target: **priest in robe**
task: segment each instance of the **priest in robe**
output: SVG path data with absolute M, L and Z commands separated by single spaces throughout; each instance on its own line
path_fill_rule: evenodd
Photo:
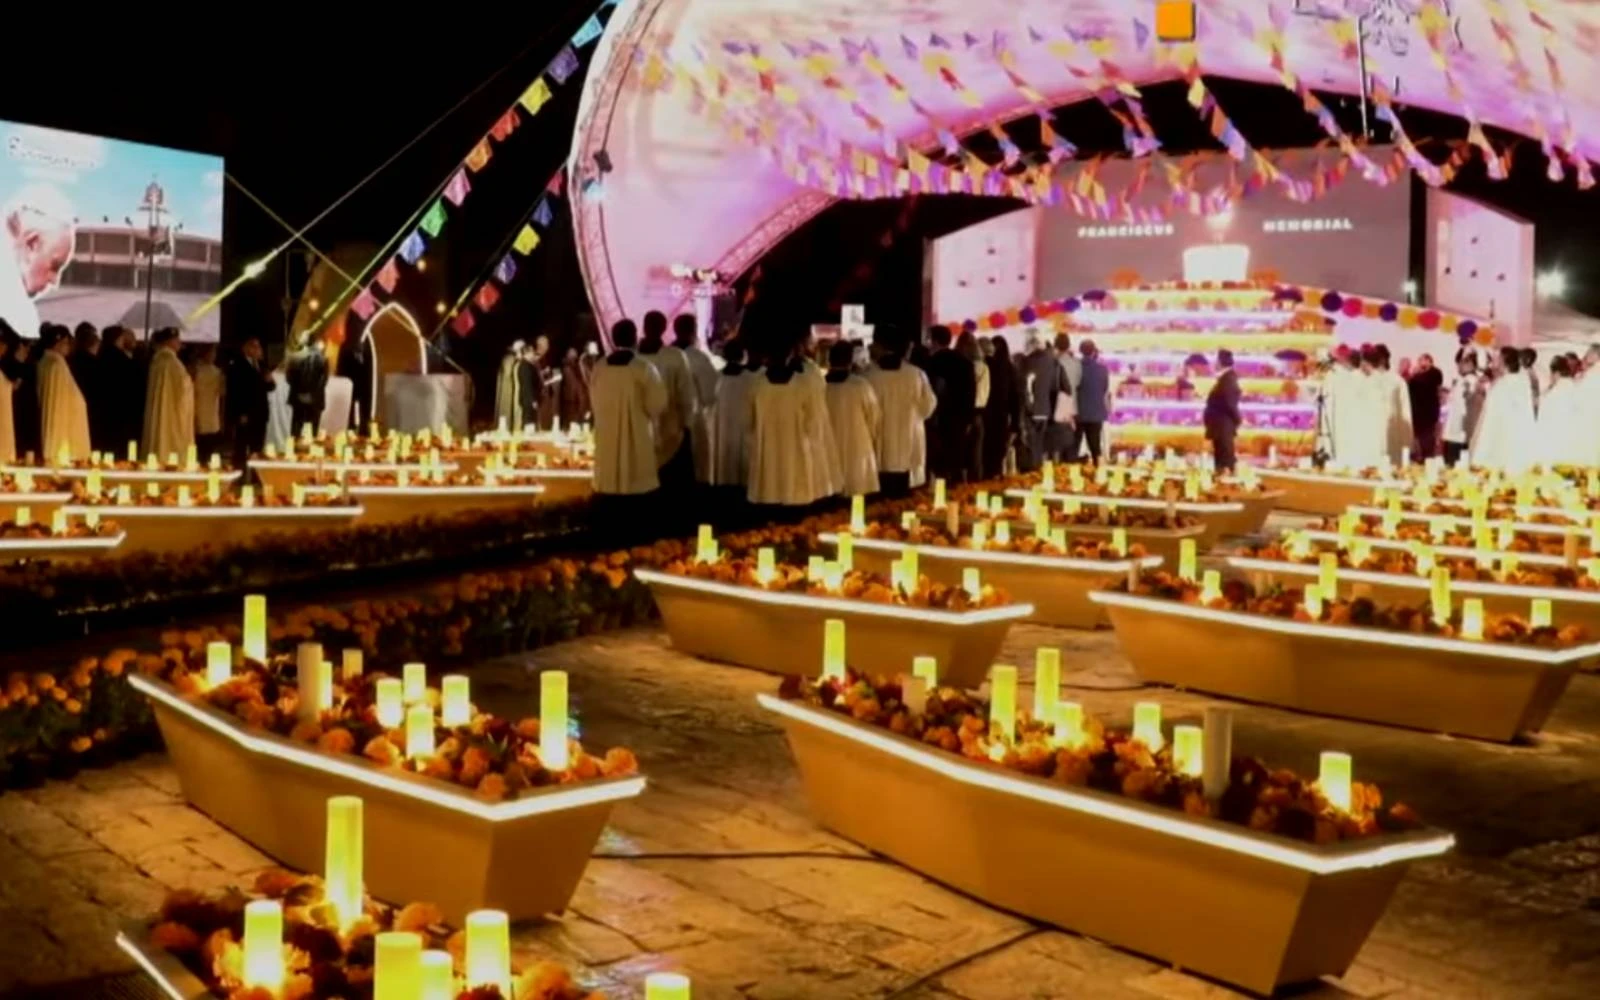
M 735 489 L 743 495 L 748 479 L 748 451 L 749 397 L 761 373 L 760 369 L 746 364 L 747 357 L 744 345 L 737 339 L 725 342 L 722 351 L 724 363 L 718 378 L 713 415 L 714 454 L 711 475 L 711 485 Z
M 1504 347 L 1501 356 L 1501 370 L 1489 387 L 1471 445 L 1471 465 L 1518 475 L 1530 468 L 1536 459 L 1533 441 L 1537 431 L 1531 381 L 1522 370 L 1519 351 L 1513 347 Z
M 1541 394 L 1536 416 L 1535 455 L 1538 462 L 1547 467 L 1574 467 L 1586 465 L 1591 447 L 1587 439 L 1594 435 L 1594 426 L 1583 423 L 1583 399 L 1577 382 L 1573 377 L 1577 368 L 1569 357 L 1557 355 L 1550 363 L 1551 380 Z
M 849 496 L 874 494 L 880 489 L 877 456 L 882 417 L 875 391 L 866 379 L 852 371 L 856 347 L 848 341 L 838 341 L 829 350 L 829 370 L 826 377 L 826 402 L 843 481 L 842 492 Z
M 594 491 L 607 496 L 630 496 L 650 493 L 659 487 L 657 426 L 668 406 L 667 391 L 652 366 L 635 353 L 639 334 L 633 321 L 624 319 L 612 326 L 611 341 L 614 349 L 594 370 L 591 392 L 595 442 Z
M 524 422 L 524 408 L 522 394 L 522 380 L 519 376 L 519 370 L 523 364 L 524 341 L 516 340 L 510 347 L 499 366 L 496 379 L 495 413 L 497 427 L 502 427 L 513 435 L 522 429 Z
M 690 434 L 698 416 L 698 394 L 683 351 L 674 345 L 665 344 L 667 319 L 664 313 L 653 310 L 645 314 L 642 338 L 638 345 L 637 357 L 653 367 L 667 394 L 668 404 L 659 417 L 656 441 L 658 456 L 658 476 L 663 487 L 671 490 L 692 486 L 694 472 Z
M 147 381 L 142 445 L 144 454 L 157 456 L 158 461 L 184 460 L 195 438 L 194 395 L 192 379 L 177 354 L 180 345 L 179 332 L 175 327 L 156 331 L 151 340 L 152 352 Z
M 874 346 L 880 351 L 876 363 L 864 376 L 875 392 L 881 411 L 881 430 L 877 440 L 880 487 L 887 494 L 901 496 L 925 482 L 927 455 L 925 423 L 935 411 L 938 402 L 924 371 L 905 360 L 910 344 L 905 336 L 893 328 L 885 328 L 878 331 Z
M 1392 369 L 1390 350 L 1385 345 L 1376 345 L 1374 349 L 1373 373 L 1378 382 L 1383 410 L 1384 450 L 1389 465 L 1399 467 L 1411 447 L 1414 433 L 1409 387 L 1405 379 Z
M 1333 459 L 1341 467 L 1352 469 L 1378 468 L 1387 464 L 1387 439 L 1388 415 L 1383 403 L 1383 388 L 1374 374 L 1377 356 L 1375 352 L 1369 357 L 1362 351 L 1352 351 L 1349 363 L 1330 373 L 1327 400 L 1332 427 Z
M 824 397 L 816 392 L 815 377 L 809 374 L 796 352 L 792 350 L 769 366 L 752 391 L 749 410 L 750 462 L 747 498 L 754 504 L 793 508 L 809 505 L 824 495 L 818 492 L 827 477 L 816 470 L 817 451 L 811 442 L 819 424 L 827 421 L 826 413 L 816 412 Z
M 71 370 L 68 357 L 73 345 L 72 337 L 64 326 L 52 326 L 38 368 L 38 373 L 43 459 L 47 463 L 54 463 L 63 458 L 69 461 L 82 461 L 90 458 L 91 448 L 88 414 L 85 398 Z
M 696 419 L 690 433 L 695 482 L 706 484 L 712 483 L 712 468 L 716 451 L 715 436 L 716 417 L 714 411 L 719 380 L 717 364 L 711 355 L 700 343 L 696 317 L 691 314 L 680 314 L 673 319 L 674 344 L 682 353 L 695 390 L 697 406 Z

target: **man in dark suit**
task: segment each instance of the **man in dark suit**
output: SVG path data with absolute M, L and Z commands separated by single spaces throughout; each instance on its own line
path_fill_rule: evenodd
M 1027 421 L 1023 431 L 1026 438 L 1024 471 L 1036 470 L 1050 454 L 1057 436 L 1056 419 L 1059 396 L 1071 393 L 1066 374 L 1056 355 L 1038 334 L 1032 334 L 1029 352 L 1020 363 L 1021 390 Z
M 319 434 L 326 401 L 326 387 L 329 375 L 329 368 L 320 331 L 313 331 L 304 342 L 301 348 L 290 356 L 286 374 L 290 390 L 291 434 L 298 438 L 309 424 L 313 435 Z
M 250 456 L 261 452 L 264 446 L 269 412 L 269 395 L 274 385 L 273 377 L 264 369 L 262 347 L 258 338 L 250 337 L 241 346 L 239 355 L 228 365 L 225 387 L 225 402 L 228 416 L 227 421 L 233 435 L 233 468 L 243 470 Z
M 1085 442 L 1091 461 L 1098 465 L 1102 456 L 1103 428 L 1109 414 L 1110 378 L 1108 369 L 1098 356 L 1097 348 L 1093 341 L 1085 340 L 1080 346 L 1080 377 L 1077 396 L 1077 435 Z M 1068 458 L 1074 461 L 1078 458 L 1074 455 Z
M 1240 409 L 1241 392 L 1236 374 L 1233 370 L 1234 359 L 1230 350 L 1222 349 L 1217 354 L 1218 376 L 1207 398 L 1204 413 L 1205 437 L 1212 442 L 1215 468 L 1219 472 L 1233 472 L 1236 463 L 1235 439 L 1242 420 Z
M 938 401 L 938 406 L 930 421 L 932 432 L 929 442 L 929 458 L 936 475 L 954 484 L 968 481 L 968 473 L 972 471 L 974 482 L 976 470 L 970 469 L 972 455 L 973 429 L 976 423 L 976 371 L 973 362 L 952 348 L 952 333 L 946 326 L 934 326 L 929 335 L 933 351 L 926 369 Z
M 147 376 L 144 361 L 137 355 L 135 334 L 128 328 L 116 325 L 105 328 L 97 362 L 98 390 L 95 396 L 85 393 L 89 409 L 93 447 L 121 459 L 125 457 L 128 443 L 141 437 Z

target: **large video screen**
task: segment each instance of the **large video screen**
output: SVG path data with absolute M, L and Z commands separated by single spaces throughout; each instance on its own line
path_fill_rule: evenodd
M 1295 201 L 1280 187 L 1272 184 L 1236 201 L 1230 210 L 1208 217 L 1174 209 L 1166 221 L 1141 224 L 1095 221 L 1061 209 L 1044 209 L 1039 237 L 1037 294 L 1042 299 L 1058 298 L 1108 286 L 1117 272 L 1133 272 L 1145 284 L 1184 278 L 1184 251 L 1204 245 L 1230 244 L 1248 253 L 1247 273 L 1273 272 L 1283 281 L 1388 298 L 1401 297 L 1410 265 L 1410 177 L 1408 173 L 1384 186 L 1365 182 L 1355 170 L 1315 200 Z M 1202 193 L 1226 182 L 1231 162 L 1224 153 L 1204 155 L 1195 167 L 1194 186 Z M 1337 150 L 1310 150 L 1297 152 L 1285 167 L 1293 177 L 1307 179 L 1337 162 Z M 1127 191 L 1139 166 L 1130 160 L 1106 163 L 1098 177 L 1110 193 Z M 1149 204 L 1166 196 L 1169 189 L 1153 170 L 1135 204 Z M 1376 162 L 1389 162 L 1391 149 L 1378 146 L 1369 152 Z
M 41 322 L 128 326 L 143 336 L 146 330 L 178 325 L 188 340 L 216 341 L 220 330 L 216 309 L 188 327 L 184 320 L 222 285 L 223 160 L 219 157 L 0 120 L 0 316 L 22 337 L 37 337 Z

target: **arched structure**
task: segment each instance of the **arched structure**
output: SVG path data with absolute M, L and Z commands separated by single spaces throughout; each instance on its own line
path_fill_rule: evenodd
M 844 180 L 864 154 L 904 181 L 956 137 L 1092 96 L 1136 120 L 1137 86 L 1181 77 L 1180 51 L 1153 36 L 1156 0 L 872 0 L 623 0 L 601 44 L 585 87 L 570 164 L 578 247 L 595 314 L 604 327 L 623 314 L 687 308 L 693 287 L 669 274 L 674 264 L 740 274 L 790 231 L 844 195 L 890 195 L 893 188 Z M 1362 91 L 1357 45 L 1367 58 L 1379 99 L 1443 111 L 1535 137 L 1571 184 L 1576 165 L 1600 155 L 1600 3 L 1566 0 L 1200 0 L 1198 52 L 1204 74 L 1355 95 Z

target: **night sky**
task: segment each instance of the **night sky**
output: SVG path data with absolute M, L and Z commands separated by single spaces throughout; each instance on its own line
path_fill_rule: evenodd
M 191 38 L 139 25 L 98 25 L 71 33 L 69 67 L 55 45 L 12 45 L 0 97 L 0 118 L 223 154 L 230 173 L 296 226 L 311 218 L 473 89 L 505 68 L 456 112 L 311 233 L 318 246 L 383 243 L 549 61 L 589 14 L 597 0 L 546 0 L 507 8 L 461 8 L 453 20 L 430 7 L 426 23 L 402 23 L 391 13 L 327 25 L 264 14 L 247 24 Z M 920 314 L 922 242 L 1012 207 L 1001 199 L 952 198 L 836 205 L 773 252 L 763 268 L 760 305 L 820 321 L 836 320 L 839 301 L 864 301 L 876 321 L 915 324 Z M 536 118 L 524 124 L 475 182 L 468 209 L 429 255 L 428 287 L 405 286 L 423 317 L 438 298 L 452 299 L 478 272 L 567 152 L 582 78 L 580 71 Z M 1593 226 L 1600 195 L 1546 181 L 1542 154 L 1533 142 L 1491 131 L 1496 146 L 1520 141 L 1512 180 L 1490 183 L 1476 163 L 1452 187 L 1537 222 L 1539 267 L 1561 266 L 1569 275 L 1571 305 L 1600 315 L 1600 272 Z M 586 309 L 565 210 L 504 301 L 459 350 L 490 357 L 508 340 L 548 331 L 564 339 L 582 332 Z M 1249 140 L 1261 147 L 1308 145 L 1322 136 L 1291 95 L 1280 89 L 1222 82 L 1213 88 Z M 230 339 L 250 333 L 282 339 L 284 272 L 280 267 L 249 284 L 229 301 L 223 324 Z M 231 187 L 227 207 L 230 276 L 288 235 Z M 1170 151 L 1215 148 L 1174 85 L 1149 88 L 1146 108 Z M 1115 150 L 1120 135 L 1102 108 L 1082 104 L 1057 112 L 1058 128 L 1085 152 Z M 1452 117 L 1405 112 L 1412 136 L 1464 137 L 1466 124 Z M 1347 130 L 1359 124 L 1354 100 L 1332 99 Z M 1013 136 L 1025 147 L 1036 127 L 1018 127 Z

